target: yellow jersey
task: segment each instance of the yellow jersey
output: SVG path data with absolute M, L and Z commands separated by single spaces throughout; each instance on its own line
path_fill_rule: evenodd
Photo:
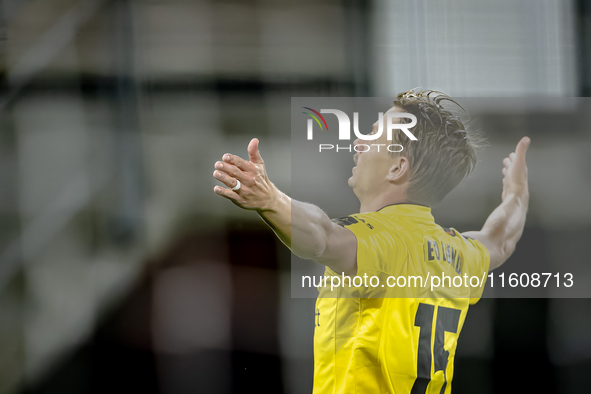
M 357 277 L 375 277 L 372 283 L 356 287 L 349 284 L 331 289 L 330 280 L 320 289 L 316 307 L 314 343 L 314 394 L 381 394 L 450 394 L 456 344 L 469 307 L 481 297 L 490 261 L 488 250 L 478 241 L 464 237 L 455 230 L 443 228 L 435 223 L 429 207 L 412 204 L 394 204 L 373 212 L 352 215 L 332 220 L 353 232 L 357 239 Z M 410 277 L 426 279 L 435 275 L 450 280 L 435 289 L 430 282 L 411 284 Z M 480 287 L 466 286 L 464 280 L 460 286 L 457 277 L 465 277 L 481 277 Z M 342 276 L 326 267 L 325 277 Z M 408 280 L 408 287 L 402 284 Z

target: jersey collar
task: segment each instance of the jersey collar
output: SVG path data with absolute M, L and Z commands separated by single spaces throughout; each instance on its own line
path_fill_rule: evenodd
M 427 206 L 419 204 L 413 203 L 407 203 L 405 202 L 401 203 L 390 204 L 385 206 L 376 211 L 387 215 L 401 215 L 417 217 L 434 220 L 431 212 L 431 208 Z

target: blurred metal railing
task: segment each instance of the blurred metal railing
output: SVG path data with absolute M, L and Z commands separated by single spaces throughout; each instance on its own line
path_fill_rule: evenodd
M 58 20 L 29 48 L 15 65 L 7 69 L 6 76 L 7 90 L 0 99 L 0 112 L 4 109 L 9 101 L 10 101 L 19 93 L 21 89 L 43 70 L 46 68 L 50 61 L 54 59 L 74 38 L 79 27 L 95 14 L 107 0 L 85 0 L 74 6 L 68 11 Z M 14 13 L 18 2 L 14 0 L 10 2 L 13 6 L 8 6 L 8 13 Z M 6 20 L 10 18 L 10 16 L 5 15 Z

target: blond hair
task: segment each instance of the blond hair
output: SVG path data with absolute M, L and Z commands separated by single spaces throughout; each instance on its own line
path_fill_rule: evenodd
M 418 138 L 415 142 L 403 133 L 394 134 L 393 140 L 404 147 L 404 151 L 397 153 L 392 153 L 393 156 L 404 156 L 408 158 L 411 172 L 410 185 L 407 191 L 407 197 L 409 201 L 430 206 L 439 202 L 465 178 L 474 169 L 476 162 L 476 150 L 484 144 L 484 140 L 480 134 L 466 129 L 458 114 L 442 106 L 442 102 L 446 101 L 459 107 L 468 116 L 466 111 L 455 101 L 450 97 L 438 91 L 413 89 L 399 94 L 394 102 L 395 106 L 400 108 L 401 112 L 410 113 L 416 116 L 417 124 L 410 131 Z M 400 123 L 409 123 L 407 118 L 399 118 Z

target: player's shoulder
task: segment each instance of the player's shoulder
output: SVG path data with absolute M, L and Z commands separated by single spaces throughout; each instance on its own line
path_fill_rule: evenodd
M 366 228 L 369 230 L 373 230 L 383 225 L 380 220 L 379 216 L 375 215 L 375 212 L 369 212 L 365 213 L 358 213 L 332 219 L 330 220 L 334 223 L 343 227 L 351 229 L 356 228 Z
M 448 241 L 457 245 L 456 246 L 465 250 L 480 253 L 481 249 L 485 248 L 480 241 L 468 236 L 461 233 L 456 229 L 452 227 L 446 227 L 439 225 L 438 226 L 441 230 L 441 237 L 447 238 Z
M 433 230 L 433 232 L 449 241 L 454 242 L 461 242 L 465 243 L 473 239 L 462 234 L 456 229 L 453 227 L 447 227 L 437 224 L 436 225 Z

